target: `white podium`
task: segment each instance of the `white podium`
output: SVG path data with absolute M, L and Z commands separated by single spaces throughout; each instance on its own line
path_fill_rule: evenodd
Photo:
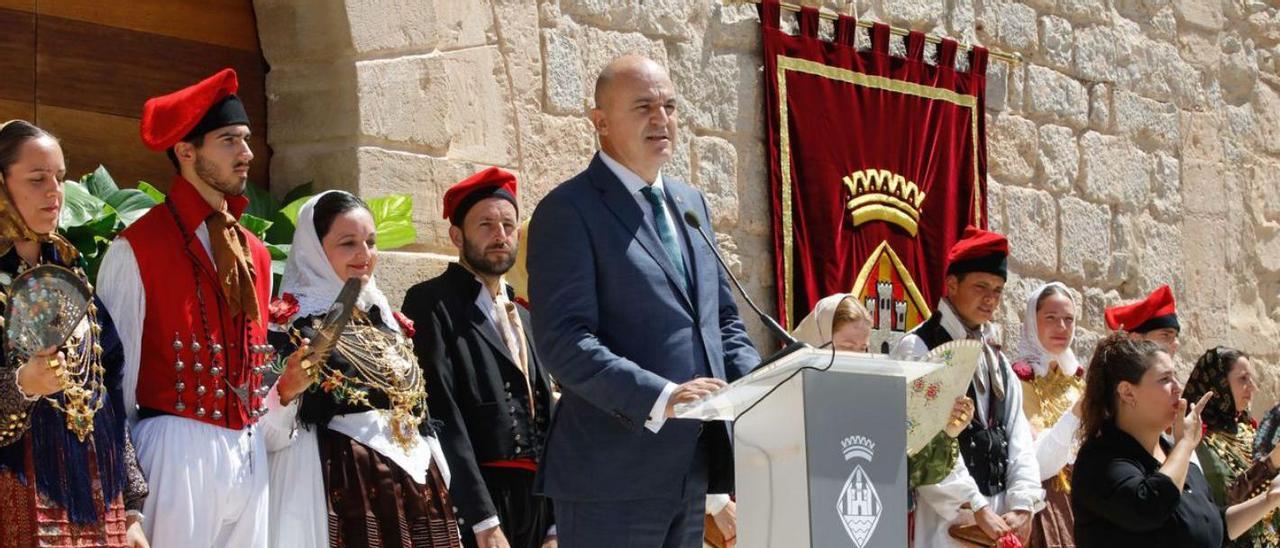
M 741 548 L 874 547 L 902 548 L 907 545 L 907 453 L 923 447 L 944 425 L 955 397 L 965 392 L 980 350 L 976 343 L 963 341 L 938 348 L 927 362 L 905 362 L 878 355 L 805 348 L 785 356 L 701 400 L 677 409 L 677 418 L 733 421 L 738 537 Z

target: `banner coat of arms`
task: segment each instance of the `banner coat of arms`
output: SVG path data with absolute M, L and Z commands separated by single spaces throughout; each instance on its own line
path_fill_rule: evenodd
M 869 47 L 857 48 L 857 21 L 844 15 L 835 22 L 833 41 L 818 38 L 818 10 L 805 7 L 798 16 L 798 35 L 781 29 L 779 4 L 770 0 L 761 4 L 766 110 L 778 309 L 784 325 L 791 327 L 822 297 L 839 292 L 853 292 L 873 315 L 873 351 L 883 351 L 903 333 L 925 320 L 941 296 L 947 251 L 967 225 L 986 227 L 986 154 L 984 104 L 987 51 L 977 46 L 967 53 L 963 69 L 956 68 L 959 45 L 950 39 L 932 46 L 919 31 L 904 37 L 905 55 L 890 52 L 891 28 L 879 23 L 868 32 Z

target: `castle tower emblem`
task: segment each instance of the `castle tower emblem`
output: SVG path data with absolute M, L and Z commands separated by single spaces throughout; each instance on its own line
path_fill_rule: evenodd
M 864 461 L 869 465 L 874 455 L 874 442 L 864 436 L 850 436 L 842 441 L 842 450 L 845 461 L 852 461 L 854 466 L 842 489 L 835 506 L 843 526 L 850 538 L 858 548 L 864 548 L 874 533 L 882 511 L 882 505 L 870 476 L 866 472 L 859 460 Z

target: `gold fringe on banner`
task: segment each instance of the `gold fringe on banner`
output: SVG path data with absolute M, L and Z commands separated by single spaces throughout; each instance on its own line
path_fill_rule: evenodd
M 1020 64 L 1023 56 L 1019 53 L 1010 53 L 997 50 L 989 49 L 989 58 L 996 59 L 1014 65 Z M 838 19 L 839 15 L 824 8 L 818 8 L 820 18 L 833 21 Z M 793 12 L 799 12 L 803 6 L 788 2 L 779 2 L 781 9 Z M 891 25 L 891 34 L 898 36 L 907 36 L 911 30 Z M 760 4 L 762 0 L 726 0 L 727 3 L 736 4 Z M 940 44 L 943 38 L 929 33 L 926 37 L 926 43 Z M 868 29 L 872 27 L 874 22 L 861 19 L 857 19 L 857 26 Z M 972 49 L 972 45 L 961 42 L 958 49 L 962 52 Z

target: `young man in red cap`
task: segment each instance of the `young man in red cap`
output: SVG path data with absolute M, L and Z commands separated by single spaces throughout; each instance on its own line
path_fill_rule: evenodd
M 893 352 L 895 357 L 914 359 L 924 356 L 930 350 L 952 340 L 971 339 L 984 341 L 984 352 L 967 394 L 976 403 L 976 413 L 959 437 L 961 455 L 949 476 L 940 483 L 918 487 L 914 538 L 917 546 L 947 546 L 959 544 L 948 533 L 951 523 L 971 517 L 993 540 L 1013 531 L 1025 544 L 1031 531 L 1031 516 L 1043 506 L 1043 497 L 1029 424 L 1023 413 L 1021 387 L 1008 361 L 995 343 L 994 329 L 990 322 L 1001 301 L 1007 274 L 1008 243 L 1004 236 L 969 226 L 949 252 L 944 296 L 929 319 L 903 338 Z
M 414 343 L 427 380 L 428 404 L 432 417 L 444 423 L 439 434 L 453 476 L 450 489 L 466 546 L 533 548 L 556 545 L 550 503 L 534 493 L 534 476 L 542 453 L 552 405 L 551 383 L 533 347 L 528 311 L 514 303 L 514 293 L 503 277 L 515 262 L 519 237 L 517 182 L 513 174 L 497 168 L 487 168 L 452 186 L 444 195 L 443 216 L 451 222 L 450 237 L 460 256 L 438 277 L 417 284 L 408 291 L 401 310 L 417 325 Z
M 1125 305 L 1111 307 L 1105 310 L 1105 318 L 1108 328 L 1114 331 L 1126 330 L 1131 338 L 1150 340 L 1160 345 L 1170 356 L 1175 355 L 1179 347 L 1178 337 L 1180 333 L 1180 326 L 1176 311 L 1176 304 L 1171 290 L 1168 285 L 1162 285 L 1141 301 Z
M 271 291 L 270 256 L 262 242 L 236 222 L 249 203 L 244 195 L 250 159 L 248 116 L 235 94 L 238 84 L 234 71 L 226 69 L 190 87 L 146 101 L 141 124 L 142 141 L 153 150 L 166 152 L 177 170 L 167 199 L 127 228 L 106 252 L 98 279 L 99 295 L 115 321 L 125 352 L 124 396 L 141 467 L 152 489 L 144 505 L 144 530 L 154 546 L 265 547 L 267 539 L 267 458 L 262 436 L 255 435 L 255 423 L 264 411 L 262 378 L 272 351 L 266 342 L 267 307 Z

